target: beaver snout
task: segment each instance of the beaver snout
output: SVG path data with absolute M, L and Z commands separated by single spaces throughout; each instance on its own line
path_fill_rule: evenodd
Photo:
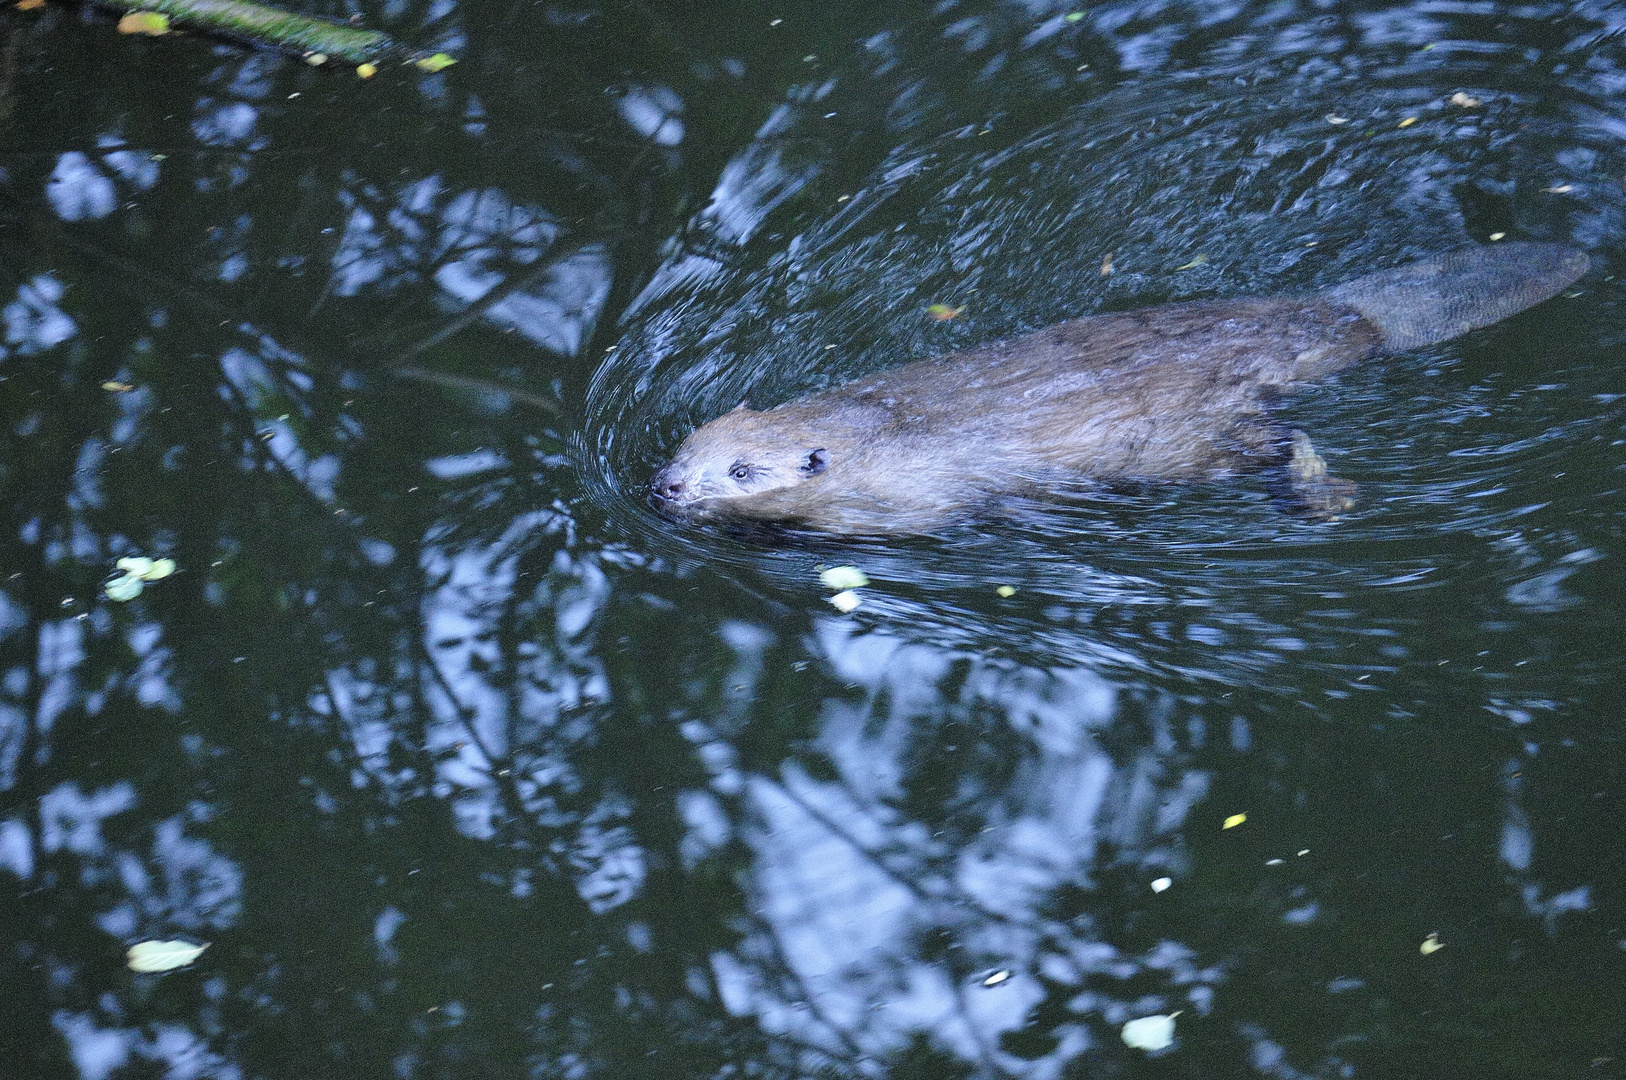
M 650 482 L 650 490 L 652 495 L 658 502 L 670 504 L 685 502 L 689 489 L 680 472 L 670 464 L 657 472 Z

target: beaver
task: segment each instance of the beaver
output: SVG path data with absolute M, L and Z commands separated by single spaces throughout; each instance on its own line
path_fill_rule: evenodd
M 1273 404 L 1288 391 L 1367 358 L 1442 342 L 1553 297 L 1588 271 L 1587 253 L 1559 243 L 1507 242 L 1465 248 L 1350 281 L 1303 298 L 1245 298 L 1178 303 L 1070 320 L 1024 336 L 902 366 L 758 412 L 741 406 L 695 429 L 651 482 L 652 501 L 669 518 L 732 519 L 849 535 L 923 534 L 998 508 L 1001 501 L 1129 482 L 1209 480 L 1256 468 L 1269 472 L 1272 488 L 1305 513 L 1329 517 L 1352 504 L 1353 485 L 1329 475 L 1307 436 L 1272 417 Z

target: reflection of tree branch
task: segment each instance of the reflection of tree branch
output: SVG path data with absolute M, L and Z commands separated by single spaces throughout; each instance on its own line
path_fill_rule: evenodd
M 389 365 L 393 369 L 400 370 L 426 351 L 460 332 L 473 322 L 483 318 L 492 308 L 517 292 L 524 291 L 541 280 L 557 260 L 544 260 L 538 267 L 516 281 L 511 279 L 493 288 L 466 308 L 458 316 L 430 335 L 408 347 Z
M 856 1066 L 859 1060 L 868 1056 L 845 1029 L 833 1022 L 819 1006 L 817 995 L 806 983 L 789 959 L 776 929 L 765 920 L 758 918 L 756 922 L 770 949 L 779 969 L 780 977 L 790 982 L 795 989 L 797 1001 L 805 1002 L 810 1013 L 822 1025 L 843 1045 L 851 1059 L 850 1064 Z M 819 1053 L 831 1058 L 837 1059 L 827 1048 L 814 1047 Z
M 972 1021 L 966 996 L 966 987 L 963 982 L 956 980 L 954 984 L 955 999 L 960 1020 L 976 1045 L 981 1059 L 985 1067 L 1000 1076 L 1015 1076 L 1016 1074 L 1004 1068 L 999 1062 L 980 1028 Z
M 1021 920 L 983 906 L 977 898 L 966 892 L 949 878 L 946 883 L 953 896 L 933 895 L 918 882 L 888 865 L 881 853 L 871 850 L 843 827 L 806 801 L 786 785 L 762 778 L 773 784 L 790 800 L 833 835 L 845 842 L 888 877 L 904 887 L 923 902 L 949 901 L 966 908 L 988 920 L 1008 924 L 1046 933 L 1046 929 L 1042 924 L 1029 920 Z

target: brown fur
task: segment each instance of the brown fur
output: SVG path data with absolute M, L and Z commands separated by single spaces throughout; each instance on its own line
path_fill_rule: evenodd
M 1271 398 L 1378 352 L 1432 344 L 1496 321 L 1554 295 L 1588 271 L 1587 253 L 1561 243 L 1513 242 L 1464 248 L 1350 281 L 1308 299 L 1240 299 L 1170 305 L 1071 321 L 1019 338 L 903 367 L 761 412 L 737 409 L 697 429 L 651 483 L 662 512 L 681 517 L 734 517 L 850 534 L 929 532 L 1005 497 L 1055 492 L 1103 482 L 1200 479 L 1225 475 L 1245 466 L 1271 466 L 1298 508 L 1323 515 L 1348 507 L 1353 486 L 1330 477 L 1305 436 L 1273 422 L 1267 414 Z
M 1353 311 L 1317 301 L 1233 300 L 1165 306 L 1066 322 L 1026 336 L 906 366 L 764 411 L 737 409 L 696 430 L 652 485 L 666 509 L 690 516 L 728 516 L 780 522 L 837 533 L 883 534 L 931 531 L 1006 494 L 1029 494 L 1097 481 L 1185 480 L 1217 476 L 1274 455 L 1279 438 L 1263 421 L 1269 398 L 1296 383 L 1313 379 L 1379 351 L 1378 331 Z M 748 470 L 742 481 L 728 475 L 738 465 Z

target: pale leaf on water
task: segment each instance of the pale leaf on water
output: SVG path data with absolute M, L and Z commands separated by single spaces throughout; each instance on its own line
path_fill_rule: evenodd
M 209 947 L 208 943 L 200 944 L 184 941 L 153 941 L 138 942 L 127 950 L 127 964 L 130 969 L 139 972 L 160 972 L 172 970 L 190 965 Z
M 848 565 L 828 568 L 819 574 L 821 583 L 831 589 L 841 591 L 863 587 L 869 584 L 869 580 L 862 570 L 853 566 Z
M 1123 1040 L 1129 1047 L 1150 1051 L 1155 1051 L 1165 1049 L 1172 1044 L 1174 1035 L 1174 1015 L 1154 1015 L 1130 1021 L 1123 1026 L 1121 1034 Z
M 1221 829 L 1230 829 L 1239 826 L 1244 823 L 1247 819 L 1246 813 L 1239 813 L 1228 816 L 1224 821 Z
M 860 606 L 861 600 L 858 594 L 851 590 L 845 590 L 828 598 L 828 602 L 844 614 L 849 613 Z

